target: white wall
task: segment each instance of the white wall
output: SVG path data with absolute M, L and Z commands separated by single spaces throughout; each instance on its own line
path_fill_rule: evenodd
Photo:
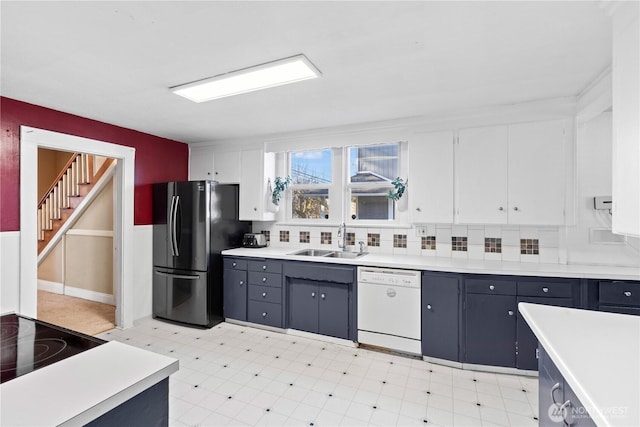
M 596 211 L 593 207 L 593 196 L 611 196 L 612 192 L 612 112 L 605 112 L 588 121 L 578 125 L 576 149 L 577 180 L 576 191 L 576 226 L 567 228 L 567 243 L 568 263 L 573 264 L 599 264 L 629 266 L 640 266 L 640 253 L 633 246 L 638 247 L 637 241 L 630 241 L 621 244 L 592 242 L 590 238 L 593 229 L 611 229 L 611 217 L 607 211 Z
M 17 230 L 12 232 L 4 232 L 0 233 L 0 313 L 15 312 L 19 312 L 19 300 L 20 282 L 19 280 L 20 234 Z

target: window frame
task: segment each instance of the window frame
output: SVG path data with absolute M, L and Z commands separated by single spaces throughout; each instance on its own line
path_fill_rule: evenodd
M 323 148 L 321 149 L 304 149 L 292 151 L 286 153 L 286 166 L 287 174 L 291 177 L 292 158 L 293 154 L 308 151 L 318 151 L 331 150 L 332 157 L 331 162 L 331 183 L 325 184 L 320 183 L 316 184 L 299 184 L 291 183 L 287 192 L 286 203 L 287 208 L 286 215 L 286 221 L 296 224 L 321 225 L 337 224 L 341 221 L 335 219 L 336 211 L 339 217 L 342 207 L 339 198 L 340 178 L 340 167 L 336 168 L 336 164 L 340 165 L 342 161 L 341 149 L 332 148 Z M 293 190 L 317 190 L 319 189 L 328 189 L 329 218 L 293 218 Z
M 350 149 L 369 146 L 398 144 L 398 176 L 403 177 L 408 177 L 408 142 L 400 140 L 390 142 L 381 142 L 366 144 L 347 145 L 338 147 L 319 149 L 314 148 L 294 150 L 285 153 L 285 167 L 287 174 L 291 175 L 292 157 L 293 153 L 330 149 L 332 153 L 332 181 L 330 185 L 318 184 L 290 184 L 285 196 L 286 206 L 285 222 L 296 225 L 323 226 L 336 226 L 342 222 L 351 227 L 401 227 L 409 225 L 407 212 L 398 212 L 397 203 L 390 201 L 394 214 L 394 219 L 351 219 L 351 201 L 353 189 L 371 189 L 384 188 L 386 193 L 393 188 L 390 182 L 377 184 L 367 183 L 350 183 Z M 292 195 L 294 190 L 315 189 L 323 189 L 328 188 L 329 194 L 329 219 L 316 219 L 292 218 Z M 409 197 L 407 193 L 402 197 Z

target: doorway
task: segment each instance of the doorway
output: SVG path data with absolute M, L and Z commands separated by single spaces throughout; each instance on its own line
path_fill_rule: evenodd
M 20 313 L 32 317 L 37 317 L 37 231 L 36 227 L 37 215 L 37 173 L 34 173 L 33 165 L 37 164 L 37 149 L 41 147 L 55 150 L 80 152 L 118 159 L 114 179 L 114 258 L 114 273 L 116 310 L 115 321 L 117 327 L 125 328 L 133 325 L 133 278 L 134 252 L 133 202 L 135 149 L 129 147 L 25 126 L 21 126 L 20 161 L 20 292 L 19 302 Z
M 38 187 L 39 215 L 37 319 L 89 335 L 96 335 L 115 327 L 115 310 L 113 254 L 114 206 L 113 175 L 117 160 L 88 154 L 38 148 Z

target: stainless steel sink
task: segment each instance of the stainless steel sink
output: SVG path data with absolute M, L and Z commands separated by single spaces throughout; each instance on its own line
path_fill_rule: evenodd
M 323 256 L 327 256 L 332 253 L 334 252 L 330 250 L 312 249 L 304 249 L 302 250 L 290 253 L 288 255 L 312 256 L 317 256 L 321 257 Z
M 368 254 L 365 252 L 348 252 L 336 251 L 317 249 L 305 249 L 294 252 L 287 254 L 290 255 L 307 256 L 322 257 L 343 258 L 347 259 L 351 259 L 359 257 Z
M 326 255 L 326 257 L 341 258 L 349 259 L 353 259 L 368 254 L 365 252 L 344 252 L 336 251 Z

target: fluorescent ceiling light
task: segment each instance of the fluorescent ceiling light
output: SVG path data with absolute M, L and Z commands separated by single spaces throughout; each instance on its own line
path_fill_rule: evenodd
M 203 102 L 211 100 L 273 87 L 320 77 L 321 73 L 303 54 L 259 65 L 170 88 L 176 94 L 196 102 Z

